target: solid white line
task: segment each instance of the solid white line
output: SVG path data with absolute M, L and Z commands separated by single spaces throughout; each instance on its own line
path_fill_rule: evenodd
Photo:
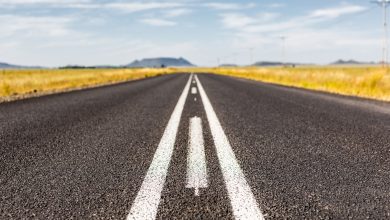
M 235 219 L 259 219 L 263 220 L 264 218 L 259 208 L 256 200 L 246 180 L 243 172 L 236 158 L 232 148 L 212 106 L 197 76 L 195 76 L 198 88 L 206 113 L 212 135 L 214 140 L 214 144 L 216 148 L 217 154 L 230 200 Z
M 197 88 L 196 87 L 192 87 L 191 92 L 191 94 L 197 94 Z
M 132 205 L 130 212 L 127 217 L 127 220 L 150 220 L 155 219 L 157 213 L 162 191 L 163 189 L 167 174 L 173 151 L 180 120 L 188 94 L 192 77 L 191 75 L 182 93 L 166 127 L 157 149 L 154 155 L 153 160 L 147 172 L 146 176 L 136 197 Z
M 204 147 L 204 143 L 202 127 L 202 120 L 198 117 L 194 117 L 190 119 L 189 132 L 189 149 L 187 161 L 188 164 L 187 169 L 187 183 L 186 188 L 195 188 L 195 196 L 199 196 L 199 188 L 204 188 L 208 187 L 207 178 L 206 160 L 205 156 Z

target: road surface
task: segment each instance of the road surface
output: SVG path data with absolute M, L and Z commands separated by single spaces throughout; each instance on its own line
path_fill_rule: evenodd
M 0 104 L 0 219 L 349 219 L 390 219 L 390 104 L 273 85 L 229 77 L 206 74 L 178 74 L 163 76 L 114 85 L 35 98 Z

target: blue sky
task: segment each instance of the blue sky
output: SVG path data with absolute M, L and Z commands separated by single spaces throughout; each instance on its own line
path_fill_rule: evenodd
M 256 61 L 265 60 L 280 61 L 282 56 L 282 41 L 279 36 L 286 36 L 286 53 L 285 57 L 287 61 L 325 64 L 340 58 L 368 61 L 379 61 L 381 57 L 381 45 L 383 36 L 381 11 L 379 7 L 364 0 L 345 1 L 327 0 L 262 1 L 258 0 L 227 1 L 181 0 L 148 1 L 110 0 L 0 0 L 0 61 L 18 64 L 31 65 L 56 66 L 71 64 L 89 65 L 126 64 L 133 60 L 148 57 L 184 57 L 198 65 L 216 65 L 218 60 L 222 63 L 233 63 L 246 64 Z

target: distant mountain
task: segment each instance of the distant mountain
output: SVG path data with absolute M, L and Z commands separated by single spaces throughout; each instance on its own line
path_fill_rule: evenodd
M 22 66 L 14 65 L 6 63 L 0 63 L 0 69 L 18 69 L 22 68 Z
M 333 65 L 374 65 L 377 63 L 373 62 L 362 62 L 354 60 L 350 59 L 352 60 L 346 60 L 340 59 L 336 61 L 330 64 Z
M 259 61 L 261 62 L 257 62 L 252 65 L 255 66 L 280 66 L 284 64 L 280 62 L 264 61 Z
M 218 67 L 238 67 L 238 65 L 236 64 L 222 64 Z
M 301 65 L 303 64 L 293 63 L 284 63 L 280 62 L 266 61 L 259 61 L 261 62 L 257 62 L 252 65 L 253 66 L 294 66 Z
M 149 59 L 136 60 L 125 66 L 128 67 L 149 67 L 153 68 L 168 67 L 178 67 L 195 66 L 184 58 L 147 58 Z
M 16 65 L 5 63 L 1 63 L 0 61 L 0 69 L 42 69 L 42 67 L 34 66 L 26 66 Z

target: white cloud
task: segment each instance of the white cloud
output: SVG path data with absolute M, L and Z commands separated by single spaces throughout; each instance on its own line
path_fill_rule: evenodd
M 165 12 L 166 17 L 176 17 L 193 12 L 190 8 L 195 8 L 204 7 L 217 10 L 239 10 L 252 8 L 257 5 L 253 3 L 242 4 L 213 2 L 205 3 L 198 3 L 191 1 L 172 0 L 170 1 L 158 1 L 154 0 L 150 1 L 145 1 L 141 0 L 135 1 L 123 1 L 117 0 L 104 2 L 100 2 L 92 0 L 11 0 L 0 0 L 0 7 L 21 7 L 25 6 L 27 7 L 36 6 L 50 8 L 60 8 L 83 9 L 114 9 L 131 13 L 152 10 L 170 10 Z
M 61 4 L 80 3 L 85 3 L 92 2 L 89 0 L 11 0 L 13 1 L 7 0 L 0 0 L 0 4 L 3 5 L 22 4 Z
M 0 15 L 0 32 L 2 36 L 7 36 L 18 35 L 22 34 L 22 36 L 34 35 L 61 36 L 67 35 L 72 32 L 69 26 L 74 20 L 74 18 L 67 17 L 49 16 L 38 17 L 30 16 L 4 15 Z
M 366 10 L 366 8 L 361 6 L 355 5 L 342 5 L 341 7 L 335 8 L 318 9 L 311 12 L 306 15 L 294 17 L 292 17 L 287 20 L 275 21 L 275 19 L 279 17 L 279 14 L 266 12 L 267 13 L 261 13 L 255 16 L 250 16 L 238 13 L 227 13 L 221 15 L 221 21 L 224 27 L 230 29 L 234 29 L 239 32 L 256 33 L 277 32 L 281 32 L 293 29 L 309 27 L 314 26 L 318 24 L 341 16 L 360 12 Z
M 103 7 L 117 9 L 128 12 L 136 12 L 149 10 L 160 9 L 168 9 L 181 7 L 184 5 L 180 3 L 160 2 L 143 2 L 145 3 L 139 2 L 132 2 L 126 3 L 122 2 L 124 3 L 111 3 L 103 5 Z
M 248 16 L 243 14 L 237 13 L 227 13 L 221 15 L 222 20 L 221 21 L 224 27 L 228 29 L 233 29 L 238 32 L 251 33 L 265 33 L 281 31 L 288 29 L 300 27 L 306 25 L 307 20 L 299 18 L 292 19 L 285 21 L 277 21 L 269 22 L 280 16 L 277 14 L 267 13 L 259 14 L 256 16 Z
M 241 14 L 235 13 L 227 13 L 229 14 L 225 14 L 221 15 L 222 19 L 222 24 L 223 22 L 224 27 L 234 29 L 241 29 L 253 24 L 256 24 L 256 20 L 253 18 L 252 17 Z
M 0 0 L 0 7 L 14 8 L 19 7 L 43 6 L 52 7 L 74 7 L 72 6 L 86 7 L 92 5 L 92 4 L 91 0 Z
M 256 15 L 256 17 L 257 21 L 262 22 L 269 22 L 274 20 L 278 18 L 280 15 L 279 13 L 265 12 L 264 13 L 260 13 Z
M 311 14 L 310 12 L 309 18 L 336 18 L 345 15 L 357 13 L 361 12 L 366 10 L 366 8 L 362 6 L 356 5 L 345 5 L 335 8 L 329 8 L 314 10 Z
M 179 9 L 174 9 L 163 12 L 164 17 L 173 18 L 173 17 L 177 17 L 189 14 L 193 11 L 192 10 L 185 8 L 177 8 Z
M 273 3 L 268 5 L 266 5 L 270 8 L 279 8 L 287 6 L 286 5 L 282 3 Z
M 43 5 L 47 7 L 69 8 L 82 9 L 113 9 L 120 10 L 126 12 L 137 12 L 150 10 L 163 9 L 172 9 L 181 7 L 185 4 L 178 2 L 163 2 L 153 1 L 147 2 L 139 1 L 133 2 L 113 1 L 109 3 L 97 3 L 91 0 L 11 0 L 13 1 L 5 0 L 0 0 L 0 7 L 15 7 L 37 5 Z
M 210 3 L 205 3 L 204 6 L 212 9 L 221 10 L 236 10 L 252 8 L 256 6 L 256 5 L 252 3 L 248 4 L 244 4 L 226 3 L 221 3 L 214 2 Z
M 151 18 L 148 18 L 144 19 L 139 20 L 143 23 L 154 26 L 174 26 L 178 23 L 175 22 L 163 19 Z
M 240 13 L 228 13 L 222 14 L 220 15 L 222 19 L 222 23 L 225 28 L 237 29 L 242 31 L 247 30 L 251 27 L 256 27 L 260 25 L 262 26 L 266 25 L 271 21 L 279 17 L 279 14 L 266 12 L 267 13 L 260 13 L 255 16 L 250 16 Z
M 304 62 L 317 62 L 326 60 L 331 61 L 342 57 L 359 59 L 358 55 L 350 51 L 371 51 L 369 52 L 360 54 L 361 60 L 368 59 L 370 52 L 375 51 L 378 47 L 378 37 L 371 32 L 362 34 L 360 30 L 348 29 L 343 29 L 340 25 L 324 29 L 320 26 L 339 17 L 364 11 L 367 8 L 357 5 L 349 5 L 343 4 L 336 8 L 330 8 L 318 9 L 299 16 L 293 16 L 282 20 L 280 14 L 267 12 L 254 15 L 250 15 L 242 13 L 225 13 L 220 15 L 222 26 L 230 31 L 226 35 L 230 37 L 230 44 L 234 51 L 244 51 L 252 47 L 257 48 L 261 47 L 262 53 L 267 55 L 265 59 L 275 60 L 279 60 L 281 55 L 281 41 L 279 37 L 283 35 L 288 37 L 286 42 L 289 52 L 295 56 L 289 60 L 307 60 Z M 349 49 L 356 48 L 353 50 Z

